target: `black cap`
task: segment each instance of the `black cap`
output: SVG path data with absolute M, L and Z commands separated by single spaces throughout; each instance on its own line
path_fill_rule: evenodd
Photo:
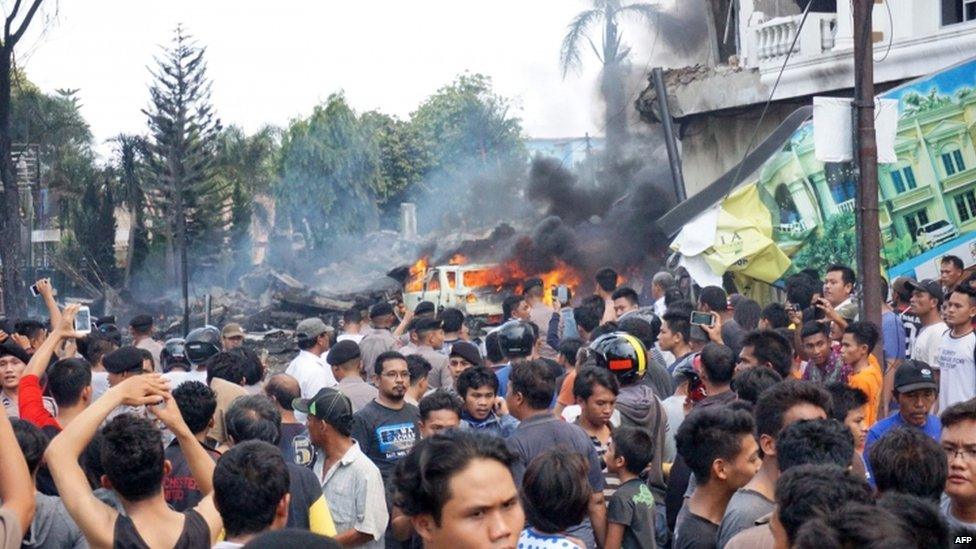
M 530 278 L 523 281 L 523 294 L 528 292 L 535 287 L 543 287 L 544 285 L 543 281 L 539 278 Z
M 410 331 L 416 331 L 418 334 L 441 329 L 443 328 L 443 322 L 434 318 L 420 318 L 413 321 L 410 326 Z
M 429 301 L 422 301 L 414 308 L 414 314 L 417 315 L 433 313 L 437 310 L 436 309 L 433 303 Z
M 924 279 L 926 280 L 918 281 L 910 280 L 905 282 L 905 287 L 912 291 L 921 291 L 929 294 L 940 302 L 944 301 L 944 293 L 941 285 L 938 281 L 930 279 Z
M 390 315 L 394 315 L 394 310 L 391 304 L 385 302 L 381 302 L 374 305 L 370 308 L 369 315 L 370 318 L 375 318 L 381 316 Z
M 361 357 L 360 349 L 357 343 L 351 340 L 341 340 L 329 350 L 326 360 L 330 365 L 335 366 L 340 365 L 357 358 Z
M 151 315 L 145 314 L 138 314 L 131 319 L 129 324 L 131 328 L 135 328 L 140 330 L 144 330 L 149 328 L 153 326 L 153 319 Z
M 294 399 L 293 404 L 294 410 L 318 418 L 334 426 L 341 431 L 348 432 L 353 418 L 353 408 L 349 398 L 334 388 L 322 388 L 311 399 Z
M 98 325 L 98 331 L 102 338 L 114 343 L 118 346 L 122 346 L 122 333 L 116 325 L 111 323 Z
M 142 371 L 143 357 L 141 350 L 132 346 L 124 346 L 104 356 L 103 360 L 103 364 L 105 368 L 109 373 L 118 374 L 135 371 Z
M 478 366 L 482 364 L 480 352 L 476 346 L 466 341 L 458 341 L 453 344 L 450 351 L 449 356 L 453 357 L 457 356 L 465 360 L 473 365 Z
M 905 360 L 898 367 L 895 373 L 894 382 L 894 389 L 900 393 L 904 393 L 922 389 L 932 389 L 938 391 L 939 385 L 935 378 L 932 368 L 926 362 L 915 360 Z
M 20 345 L 13 341 L 13 339 L 8 337 L 9 338 L 2 343 L 0 343 L 0 357 L 8 356 L 13 356 L 25 364 L 28 364 L 31 358 L 29 354 Z

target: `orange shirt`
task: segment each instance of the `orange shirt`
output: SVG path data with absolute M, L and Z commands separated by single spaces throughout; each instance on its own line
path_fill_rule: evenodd
M 851 375 L 848 382 L 850 387 L 859 389 L 867 395 L 868 401 L 865 407 L 865 422 L 868 429 L 877 421 L 878 415 L 879 405 L 883 383 L 883 374 L 874 356 L 870 356 L 868 365 L 864 367 L 861 371 Z
M 568 373 L 564 380 L 557 397 L 557 402 L 565 407 L 576 403 L 574 394 L 572 394 L 577 372 L 576 368 Z

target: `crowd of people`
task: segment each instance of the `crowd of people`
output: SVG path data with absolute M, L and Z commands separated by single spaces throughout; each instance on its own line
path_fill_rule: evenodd
M 786 279 L 781 301 L 763 305 L 714 285 L 683 293 L 670 272 L 656 273 L 645 288 L 631 288 L 610 268 L 596 273 L 594 295 L 549 303 L 543 281 L 529 278 L 503 305 L 504 323 L 475 338 L 463 312 L 422 302 L 410 311 L 385 302 L 348 310 L 337 328 L 318 318 L 304 319 L 294 330 L 299 352 L 283 372 L 268 372 L 240 325 L 206 326 L 161 343 L 155 340 L 152 316 L 136 315 L 125 333 L 107 318 L 88 334 L 75 331 L 78 305 L 58 305 L 49 280 L 36 282 L 50 319 L 21 321 L 0 330 L 0 372 L 5 413 L 0 418 L 0 534 L 4 547 L 231 548 L 235 547 L 622 548 L 746 548 L 947 547 L 970 544 L 976 532 L 976 276 L 966 276 L 961 259 L 945 256 L 939 280 L 881 280 L 886 291 L 881 325 L 860 318 L 854 270 L 837 264 L 820 273 L 808 269 Z

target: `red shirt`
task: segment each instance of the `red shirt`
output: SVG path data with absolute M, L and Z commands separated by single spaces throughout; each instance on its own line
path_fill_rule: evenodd
M 18 390 L 18 402 L 20 418 L 29 422 L 40 428 L 55 427 L 59 432 L 62 428 L 58 422 L 44 406 L 43 393 L 38 376 L 30 374 L 22 376 Z

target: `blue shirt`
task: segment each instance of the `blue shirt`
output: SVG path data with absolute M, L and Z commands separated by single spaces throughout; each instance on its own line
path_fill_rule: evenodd
M 500 367 L 495 370 L 495 374 L 499 384 L 497 395 L 504 398 L 506 396 L 509 377 L 511 370 L 511 364 L 506 364 Z
M 903 323 L 894 312 L 889 311 L 882 314 L 882 336 L 884 355 L 885 360 L 904 359 L 906 347 L 906 335 Z
M 903 427 L 920 428 L 906 422 L 898 411 L 895 413 L 888 417 L 875 423 L 868 432 L 865 445 L 864 456 L 868 456 L 871 447 L 881 439 L 885 434 L 894 429 Z M 939 417 L 929 414 L 926 418 L 926 422 L 920 429 L 927 435 L 937 442 L 940 440 L 941 432 L 941 425 Z M 864 459 L 865 465 L 869 482 L 874 488 L 873 474 L 871 470 L 869 459 Z

